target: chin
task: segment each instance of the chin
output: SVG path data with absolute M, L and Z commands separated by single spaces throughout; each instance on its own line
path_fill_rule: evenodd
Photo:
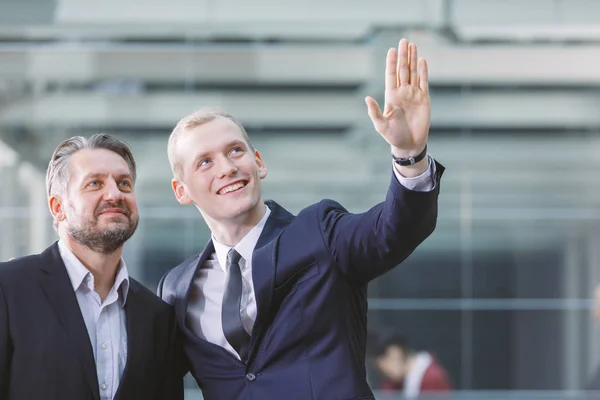
M 117 217 L 113 217 L 108 219 L 102 224 L 99 225 L 103 225 L 108 226 L 120 225 L 124 225 L 129 224 L 129 221 L 125 218 Z
M 233 210 L 228 214 L 227 218 L 234 218 L 242 216 L 246 214 L 255 208 L 257 204 L 257 202 L 253 202 L 246 201 L 236 204 L 234 207 L 230 208 Z

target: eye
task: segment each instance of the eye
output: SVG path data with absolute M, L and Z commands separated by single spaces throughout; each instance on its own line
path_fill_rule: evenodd
M 99 181 L 95 180 L 94 181 L 90 181 L 86 186 L 91 187 L 98 187 L 100 185 Z
M 131 187 L 131 182 L 128 180 L 123 180 L 118 184 L 121 186 L 127 187 Z
M 245 150 L 242 147 L 238 146 L 234 147 L 233 147 L 230 152 L 231 153 L 236 154 L 241 153 Z
M 210 159 L 206 158 L 201 160 L 200 160 L 198 164 L 198 168 L 207 166 L 211 161 Z

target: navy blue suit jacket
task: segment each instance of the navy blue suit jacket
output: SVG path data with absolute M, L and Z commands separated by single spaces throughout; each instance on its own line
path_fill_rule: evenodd
M 100 393 L 92 346 L 78 302 L 65 266 L 56 243 L 41 253 L 0 264 L 0 400 L 31 400 L 35 399 L 54 400 L 100 400 Z M 174 400 L 183 399 L 183 383 L 181 375 L 174 373 L 176 334 L 173 310 L 153 293 L 130 277 L 130 286 L 125 306 L 128 352 L 126 365 L 114 400 Z
M 164 300 L 174 305 L 177 321 L 183 333 L 183 350 L 187 359 L 187 367 L 197 381 L 206 400 L 235 399 L 280 399 L 293 400 L 374 399 L 367 383 L 365 365 L 367 314 L 367 283 L 397 266 L 434 230 L 437 218 L 439 181 L 444 168 L 437 163 L 436 188 L 428 193 L 406 190 L 393 175 L 385 201 L 362 214 L 350 214 L 339 204 L 330 200 L 324 200 L 305 209 L 295 217 L 274 202 L 266 202 L 271 212 L 253 254 L 252 272 L 257 304 L 257 318 L 252 332 L 248 360 L 244 364 L 222 348 L 197 337 L 185 324 L 189 290 L 197 268 L 201 268 L 215 250 L 210 241 L 204 251 L 192 257 L 166 274 L 159 284 L 159 293 Z

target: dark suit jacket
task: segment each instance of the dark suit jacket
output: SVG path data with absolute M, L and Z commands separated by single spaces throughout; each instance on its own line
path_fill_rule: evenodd
M 56 243 L 38 255 L 33 255 L 0 264 L 0 399 L 19 400 L 96 400 L 100 399 L 97 374 L 92 348 L 87 329 L 65 266 Z M 183 383 L 180 375 L 174 373 L 174 315 L 171 307 L 138 282 L 130 278 L 130 288 L 125 306 L 128 343 L 128 357 L 116 398 L 122 400 L 183 400 Z
M 385 201 L 363 214 L 350 214 L 339 204 L 330 200 L 324 200 L 303 210 L 295 217 L 273 202 L 267 202 L 271 212 L 253 254 L 252 271 L 257 304 L 257 316 L 251 337 L 248 361 L 242 363 L 222 348 L 197 337 L 186 325 L 186 312 L 188 305 L 188 293 L 197 269 L 202 267 L 215 249 L 210 241 L 203 252 L 194 256 L 166 274 L 159 285 L 159 293 L 167 302 L 174 304 L 177 319 L 184 336 L 183 345 L 189 368 L 202 390 L 206 400 L 263 399 L 278 399 L 295 400 L 374 399 L 366 380 L 365 358 L 367 315 L 367 283 L 399 264 L 433 231 L 436 224 L 439 181 L 444 168 L 437 164 L 436 189 L 430 192 L 407 191 L 393 176 Z

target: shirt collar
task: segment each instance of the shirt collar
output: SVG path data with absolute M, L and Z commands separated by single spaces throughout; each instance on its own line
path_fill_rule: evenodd
M 271 212 L 271 211 L 265 204 L 266 211 L 263 217 L 255 227 L 243 237 L 241 241 L 234 247 L 245 261 L 247 266 L 251 260 L 254 249 L 263 230 L 267 220 Z M 214 246 L 217 259 L 220 267 L 226 272 L 226 265 L 227 255 L 231 248 L 232 247 L 219 243 L 213 235 L 211 236 Z
M 62 239 L 58 243 L 59 251 L 66 268 L 70 280 L 74 291 L 77 291 L 83 284 L 93 291 L 94 287 L 94 279 L 93 275 L 80 261 L 68 247 Z M 122 304 L 125 305 L 129 289 L 129 277 L 127 268 L 123 259 L 121 258 L 117 271 L 114 284 L 111 290 L 120 290 L 123 300 Z

